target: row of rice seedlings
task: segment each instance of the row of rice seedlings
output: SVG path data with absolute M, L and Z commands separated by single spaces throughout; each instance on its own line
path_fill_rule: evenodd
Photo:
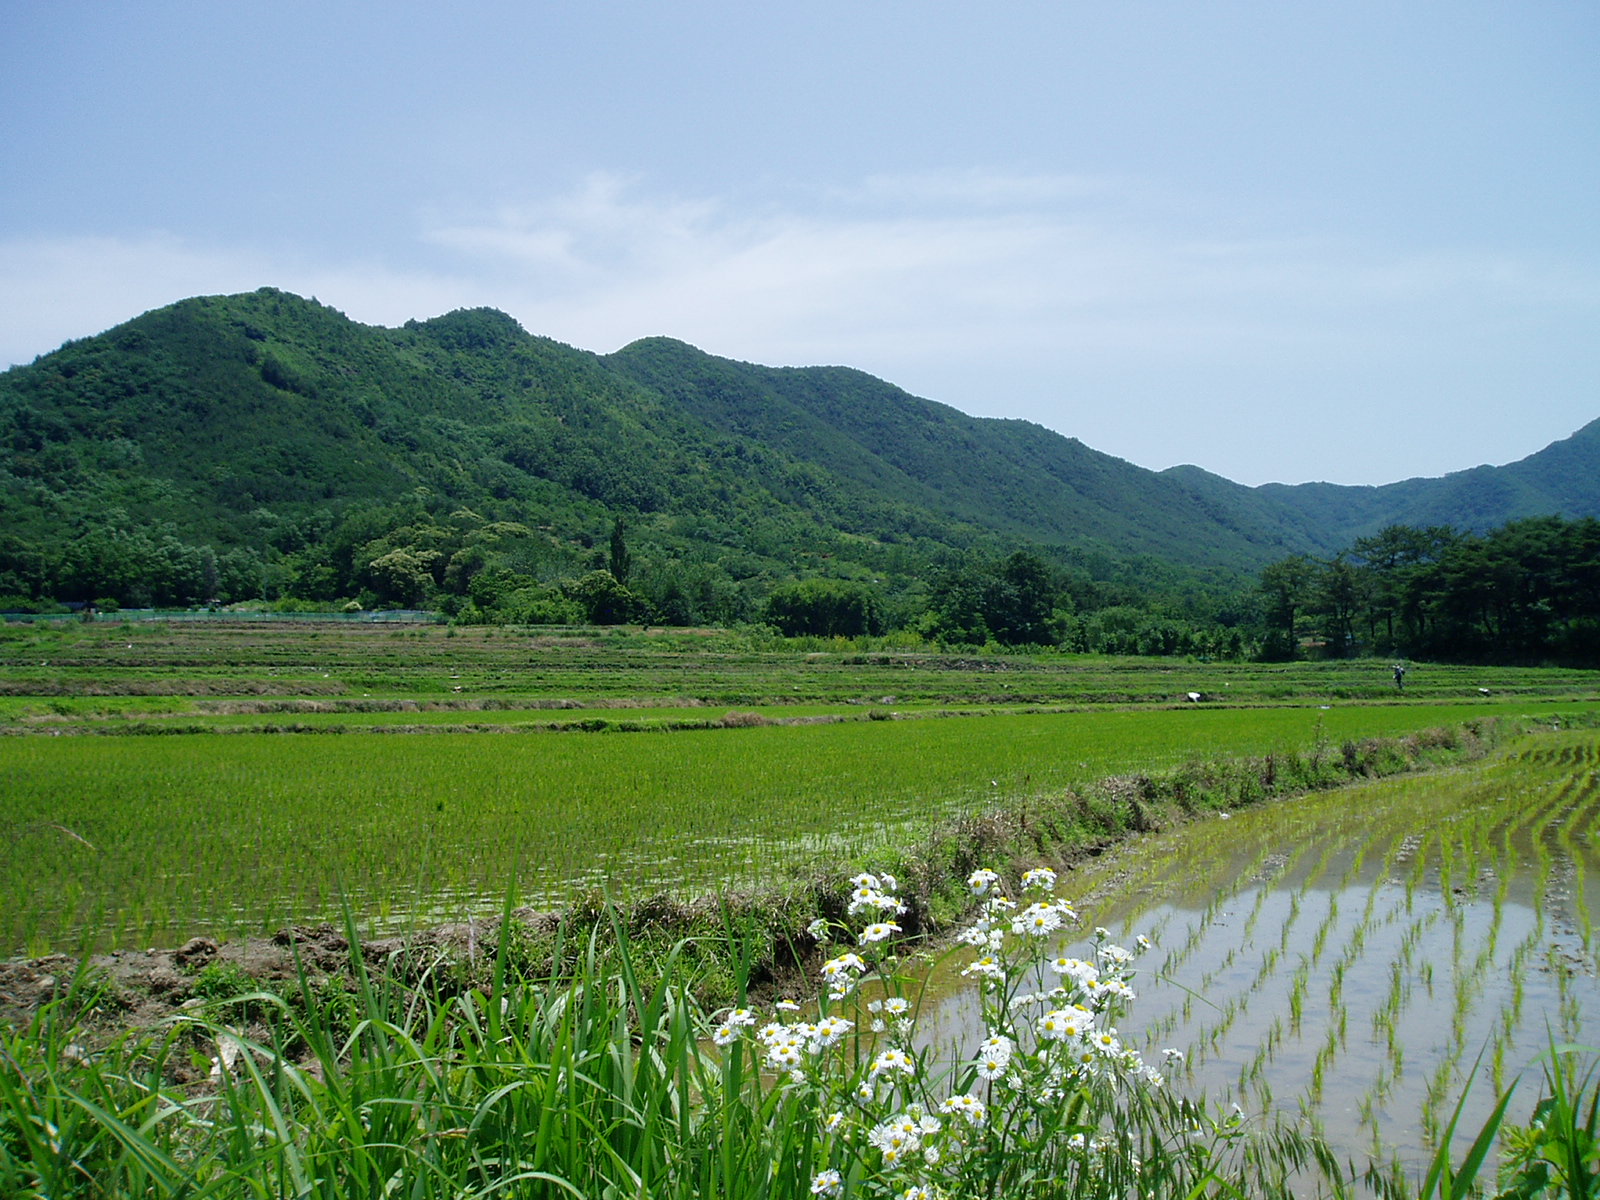
M 1555 830 L 1586 827 L 1593 814 L 1547 815 L 1553 760 L 1536 754 L 1509 770 L 1490 768 L 1463 777 L 1392 782 L 1369 790 L 1386 797 L 1385 832 L 1366 831 L 1362 851 L 1374 868 L 1363 885 L 1351 871 L 1323 870 L 1323 864 L 1347 857 L 1312 851 L 1308 879 L 1328 876 L 1329 899 L 1314 921 L 1303 890 L 1295 889 L 1271 912 L 1292 915 L 1306 930 L 1286 935 L 1274 925 L 1277 973 L 1286 976 L 1283 1006 L 1290 1020 L 1252 1028 L 1244 1017 L 1253 996 L 1275 986 L 1258 971 L 1239 981 L 1235 971 L 1240 950 L 1217 939 L 1241 932 L 1238 923 L 1195 922 L 1190 940 L 1169 961 L 1205 959 L 1225 965 L 1206 974 L 1207 1006 L 1176 1002 L 1151 1037 L 1189 1037 L 1195 1079 L 1217 1085 L 1216 1066 L 1231 1060 L 1228 1081 L 1257 1099 L 1297 1078 L 1312 1087 L 1294 1106 L 1312 1117 L 1329 1112 L 1335 1082 L 1375 1147 L 1421 1147 L 1444 1130 L 1442 1099 L 1459 1088 L 1465 1053 L 1494 1038 L 1499 1078 L 1506 1083 L 1538 1048 L 1521 1037 L 1532 1011 L 1561 1022 L 1564 1036 L 1582 1034 L 1585 1013 L 1600 1011 L 1593 977 L 1571 967 L 1549 974 L 1540 1009 L 1533 1009 L 1529 956 L 1547 931 L 1540 908 L 1550 908 L 1550 884 L 1528 887 L 1533 861 L 1520 866 L 1512 847 L 1548 841 L 1557 857 L 1571 860 Z M 1352 1018 L 1373 1031 L 1379 1056 L 1372 1079 L 1349 1095 L 1363 1059 L 1339 1068 Z M 1322 798 L 1275 807 L 1262 820 L 1299 808 L 1322 813 L 1330 830 L 1342 830 L 1361 793 L 1347 793 L 1338 804 Z M 1225 856 L 1185 836 L 1177 856 L 1194 861 Z M 1431 1112 L 1414 1135 L 1394 1110 L 1407 1111 L 1412 1098 Z M 1446 1023 L 1432 1001 L 1442 981 L 1450 989 Z M 1227 822 L 1226 834 L 1255 837 L 1253 820 Z M 1278 843 L 1308 840 L 1298 824 L 1285 822 Z M 1593 846 L 1569 837 L 1571 845 L 1593 869 Z M 1316 1033 L 1303 1069 L 1293 1046 Z M 1228 1044 L 1247 1034 L 1256 1040 L 1235 1057 Z M 1223 996 L 1230 985 L 1245 994 L 1232 1005 Z M 1376 966 L 1388 979 L 1375 988 L 1368 983 Z M 1553 775 L 1568 793 L 1580 792 L 1558 771 Z M 1383 895 L 1383 880 L 1406 885 Z M 1221 1021 L 1194 1021 L 1216 1010 Z M 1420 1076 L 1407 1069 L 1420 1061 L 1426 1068 Z
M 1551 839 L 1548 835 L 1551 827 L 1559 827 L 1560 792 L 1567 789 L 1562 783 L 1554 793 L 1539 763 L 1522 761 L 1523 769 L 1530 769 L 1528 783 L 1514 796 L 1515 806 L 1504 803 L 1483 813 L 1484 843 L 1495 846 L 1491 867 L 1498 880 L 1487 917 L 1476 920 L 1473 936 L 1481 939 L 1480 949 L 1468 964 L 1458 964 L 1451 1041 L 1441 1067 L 1458 1062 L 1484 1023 L 1484 1018 L 1471 1015 L 1490 979 L 1505 979 L 1509 982 L 1496 990 L 1497 1012 L 1488 1012 L 1496 1032 L 1490 1070 L 1498 1085 L 1505 1083 L 1509 1071 L 1519 1063 L 1512 1053 L 1523 1014 L 1528 964 L 1545 937 Z M 1528 928 L 1506 957 L 1497 952 L 1510 908 L 1513 879 L 1518 880 L 1520 892 L 1530 873 L 1518 873 L 1519 864 L 1515 846 L 1525 844 L 1535 849 L 1529 906 L 1517 910 L 1529 913 Z M 1429 1099 L 1428 1127 L 1438 1129 L 1447 1080 L 1440 1074 Z M 1490 837 L 1487 829 L 1496 821 L 1500 822 Z
M 1305 850 L 1310 843 L 1297 839 L 1288 853 L 1275 852 L 1265 856 L 1261 852 L 1275 845 L 1263 839 L 1256 857 L 1262 868 L 1239 878 L 1248 879 L 1254 892 L 1250 909 L 1238 931 L 1239 947 L 1252 945 L 1269 913 L 1278 933 L 1275 942 L 1266 946 L 1253 977 L 1239 985 L 1235 997 L 1224 1003 L 1214 1019 L 1195 1028 L 1193 1036 L 1204 1039 L 1201 1063 L 1229 1039 L 1235 1026 L 1245 1021 L 1255 998 L 1267 1001 L 1267 1011 L 1275 1012 L 1270 1025 L 1259 1032 L 1253 1054 L 1241 1061 L 1236 1083 L 1240 1096 L 1249 1095 L 1256 1106 L 1270 1106 L 1272 1091 L 1268 1070 L 1284 1037 L 1284 1025 L 1279 1007 L 1284 997 L 1277 995 L 1282 983 L 1279 965 L 1301 924 L 1304 899 L 1325 872 L 1329 857 L 1326 852 L 1307 864 Z M 1298 879 L 1298 886 L 1288 892 L 1287 909 L 1275 898 L 1290 879 Z M 1221 961 L 1226 967 L 1232 964 L 1236 949 L 1230 949 Z M 1300 976 L 1304 978 L 1305 964 L 1302 957 Z M 1294 993 L 1291 982 L 1289 1000 L 1292 1006 Z M 1230 836 L 1232 826 L 1221 836 Z
M 1299 889 L 1290 896 L 1290 915 L 1280 936 L 1279 951 L 1288 952 L 1293 944 L 1304 944 L 1304 934 L 1298 927 L 1298 919 L 1305 895 L 1312 889 L 1326 886 L 1324 880 L 1334 856 L 1332 843 L 1325 843 L 1318 858 L 1302 880 Z M 1309 1082 L 1299 1098 L 1302 1112 L 1309 1115 L 1321 1099 L 1326 1071 L 1337 1053 L 1337 1022 L 1330 1022 L 1328 1027 L 1332 1036 L 1313 1060 Z M 1297 1040 L 1302 1036 L 1305 1000 L 1309 987 L 1312 958 L 1300 953 L 1295 971 L 1289 979 L 1287 1001 L 1291 1019 L 1291 1028 Z M 1272 1087 L 1266 1068 L 1272 1063 L 1277 1044 L 1275 1038 L 1265 1054 L 1258 1057 L 1255 1063 L 1252 1093 L 1255 1103 L 1266 1109 L 1272 1104 Z M 1313 948 L 1326 939 L 1329 917 L 1325 916 L 1311 936 Z M 1357 862 L 1345 864 L 1344 877 L 1360 867 Z M 1298 853 L 1303 853 L 1305 843 L 1301 843 Z

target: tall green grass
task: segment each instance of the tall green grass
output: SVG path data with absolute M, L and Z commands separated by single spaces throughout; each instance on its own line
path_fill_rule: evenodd
M 833 1018 L 839 1035 L 823 1046 L 817 1024 L 781 1005 L 759 1040 L 744 1009 L 714 1017 L 692 1002 L 692 978 L 675 953 L 643 969 L 622 926 L 577 948 L 577 971 L 550 976 L 522 975 L 506 938 L 487 987 L 460 993 L 395 971 L 374 976 L 353 959 L 353 991 L 337 1006 L 304 975 L 291 995 L 244 994 L 102 1048 L 77 1045 L 71 1018 L 80 990 L 49 1006 L 30 1029 L 6 1035 L 0 1072 L 0 1189 L 16 1197 L 478 1197 L 705 1197 L 902 1196 L 1079 1197 L 1193 1193 L 1214 1188 L 1233 1195 L 1282 1195 L 1283 1177 L 1308 1161 L 1300 1140 L 1209 1117 L 1203 1105 L 1145 1087 L 1128 1090 L 1140 1073 L 1109 1051 L 1091 1072 L 1051 1072 L 1052 1043 L 1025 1042 L 1012 1004 L 994 1015 L 1016 1040 L 1015 1081 L 980 1082 L 986 1052 L 921 1050 L 900 1069 L 879 1069 L 916 1009 L 894 1013 L 894 1029 L 872 1030 L 883 988 L 896 995 L 895 961 L 858 924 L 821 935 L 860 941 L 880 990 L 830 994 L 813 1013 Z M 909 1120 L 912 1154 L 885 1150 L 880 1133 Z M 176 1074 L 209 1064 L 208 1075 L 174 1084 Z M 734 963 L 746 961 L 731 932 L 723 948 Z M 249 1033 L 234 1018 L 248 1006 L 257 1018 Z M 798 1065 L 779 1065 L 780 1042 Z
M 1313 1138 L 1219 1114 L 1160 1078 L 1115 1038 L 1127 953 L 1101 939 L 1089 965 L 1056 975 L 1045 968 L 1053 944 L 1010 925 L 1036 911 L 1067 911 L 1045 894 L 984 908 L 966 937 L 998 967 L 986 976 L 983 1044 L 918 1047 L 911 1034 L 922 1014 L 891 937 L 879 938 L 865 923 L 894 913 L 893 880 L 871 881 L 888 908 L 812 930 L 835 955 L 826 988 L 804 1006 L 746 1004 L 712 1013 L 698 1008 L 685 945 L 645 962 L 614 912 L 607 937 L 591 936 L 553 956 L 569 968 L 543 974 L 504 937 L 482 985 L 464 990 L 419 964 L 394 961 L 375 973 L 355 954 L 346 988 L 330 989 L 306 970 L 283 994 L 242 993 L 102 1045 L 77 1020 L 94 1003 L 94 979 L 82 975 L 29 1026 L 0 1036 L 0 1193 L 20 1200 L 234 1198 L 697 1197 L 976 1197 L 1057 1200 L 1118 1197 L 1348 1195 L 1359 1178 L 1387 1197 L 1465 1197 L 1485 1173 L 1506 1111 L 1502 1100 L 1459 1163 L 1442 1154 L 1419 1177 L 1333 1159 Z M 1566 1047 L 1555 1054 L 1534 1122 L 1509 1132 L 1501 1196 L 1594 1196 L 1597 1084 Z M 711 936 L 744 983 L 750 959 L 737 931 Z

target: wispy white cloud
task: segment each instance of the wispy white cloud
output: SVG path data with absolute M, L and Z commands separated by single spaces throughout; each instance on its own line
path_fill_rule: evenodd
M 427 234 L 428 242 L 459 255 L 463 273 L 496 279 L 531 322 L 601 348 L 657 331 L 673 332 L 727 353 L 791 358 L 870 344 L 884 358 L 902 341 L 976 355 L 1033 341 L 1043 355 L 1063 348 L 1169 355 L 1191 349 L 1248 351 L 1259 344 L 1339 342 L 1343 331 L 1327 324 L 1332 313 L 1367 326 L 1380 310 L 1413 305 L 1511 304 L 1593 296 L 1594 286 L 1550 265 L 1469 252 L 1420 256 L 1325 240 L 1210 236 L 1207 231 L 1154 223 L 1132 226 L 1109 181 L 961 173 L 870 179 L 856 196 L 874 204 L 836 203 L 838 194 L 808 206 L 739 212 L 717 202 L 654 198 L 629 181 L 605 175 L 550 203 L 442 227 Z
M 570 192 L 533 205 L 507 206 L 423 230 L 411 259 L 431 262 L 428 270 L 371 259 L 328 260 L 245 245 L 207 246 L 162 232 L 123 238 L 24 239 L 0 244 L 1 350 L 14 361 L 185 295 L 272 285 L 319 295 L 359 319 L 388 324 L 461 304 L 496 303 L 532 329 L 601 350 L 659 331 L 687 337 L 715 352 L 792 359 L 872 346 L 877 359 L 937 347 L 970 357 L 1032 345 L 1037 352 L 1180 353 L 1343 340 L 1331 316 L 1363 324 L 1392 308 L 1600 304 L 1600 284 L 1577 269 L 1498 254 L 1413 254 L 1313 239 L 1213 237 L 1203 230 L 1129 224 L 1107 181 L 957 172 L 868 179 L 858 197 L 895 198 L 894 208 L 834 203 L 739 211 L 718 200 L 652 197 L 638 180 L 598 173 Z

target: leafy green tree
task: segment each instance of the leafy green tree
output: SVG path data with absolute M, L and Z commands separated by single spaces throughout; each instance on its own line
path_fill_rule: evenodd
M 606 625 L 631 623 L 643 620 L 648 614 L 648 606 L 642 598 L 622 585 L 607 570 L 595 570 L 566 585 L 563 589 L 567 598 L 576 603 L 589 623 Z
M 987 597 L 986 621 L 998 641 L 1006 645 L 1045 645 L 1055 641 L 1051 623 L 1057 591 L 1049 568 L 1036 553 L 1019 549 L 1000 563 Z
M 772 592 L 765 607 L 765 620 L 787 636 L 856 636 L 878 634 L 884 630 L 881 598 L 870 587 L 849 581 L 814 578 L 781 585 Z
M 945 573 L 937 582 L 930 598 L 929 610 L 919 625 L 923 634 L 933 640 L 951 644 L 983 646 L 994 638 L 988 623 L 988 593 L 992 580 L 985 571 L 973 568 L 964 568 Z
M 1288 660 L 1297 656 L 1299 648 L 1298 617 L 1310 598 L 1312 582 L 1315 576 L 1315 566 L 1306 556 L 1296 555 L 1269 565 L 1261 573 L 1258 588 L 1265 602 L 1268 628 L 1268 636 L 1262 646 L 1262 657 L 1270 661 Z
M 437 551 L 405 547 L 388 551 L 369 562 L 366 571 L 366 578 L 378 602 L 404 608 L 418 608 L 425 603 L 433 587 L 432 568 L 441 555 Z
M 1366 577 L 1364 614 L 1370 643 L 1380 651 L 1399 649 L 1402 639 L 1414 643 L 1420 633 L 1416 600 L 1419 577 L 1458 536 L 1447 527 L 1418 528 L 1390 524 L 1375 535 L 1355 540 L 1348 555 Z
M 1053 645 L 1059 637 L 1053 619 L 1058 598 L 1062 596 L 1053 572 L 1037 553 L 1020 549 L 999 562 L 979 561 L 947 572 L 936 582 L 930 597 L 930 615 L 922 626 L 931 637 L 951 643 L 980 645 L 992 640 L 1004 645 Z
M 608 563 L 610 572 L 617 582 L 625 587 L 629 584 L 631 569 L 631 556 L 625 540 L 626 527 L 622 517 L 617 517 L 613 523 L 609 543 Z
M 1318 612 L 1323 618 L 1323 633 L 1328 655 L 1332 657 L 1350 657 L 1356 652 L 1355 621 L 1364 604 L 1367 580 L 1364 574 L 1340 555 L 1323 566 L 1316 580 L 1314 597 Z

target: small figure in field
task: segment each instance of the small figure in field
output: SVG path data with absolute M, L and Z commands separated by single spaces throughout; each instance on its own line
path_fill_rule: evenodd
M 1397 664 L 1393 668 L 1393 675 L 1396 688 L 1400 691 L 1404 691 L 1404 678 L 1406 671 L 1405 665 Z

